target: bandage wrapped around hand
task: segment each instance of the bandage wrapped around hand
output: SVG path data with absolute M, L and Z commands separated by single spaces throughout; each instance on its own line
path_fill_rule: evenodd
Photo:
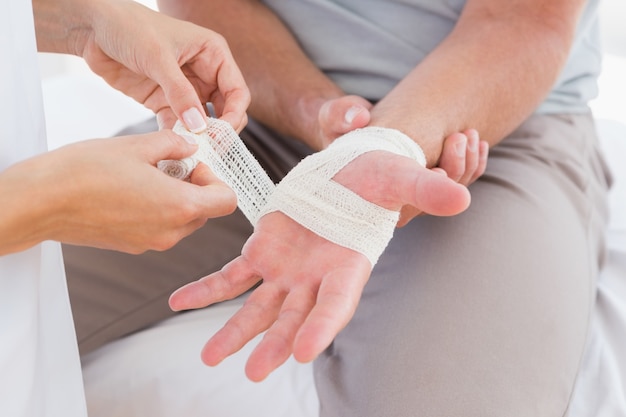
M 367 152 L 381 150 L 412 158 L 425 167 L 425 157 L 421 148 L 407 136 L 397 130 L 377 127 L 368 127 L 355 130 L 337 139 L 327 148 L 304 159 L 279 183 L 263 209 L 261 215 L 274 211 L 282 212 L 300 224 L 333 243 L 359 252 L 366 256 L 373 267 L 391 239 L 399 218 L 399 212 L 386 209 L 362 198 L 354 192 L 333 180 L 334 175 L 359 156 Z
M 176 133 L 194 137 L 200 147 L 194 155 L 181 161 L 160 161 L 159 168 L 178 178 L 186 178 L 199 161 L 206 163 L 220 179 L 233 188 L 238 198 L 238 205 L 253 225 L 264 215 L 278 210 L 318 235 L 336 244 L 363 253 L 373 267 L 391 239 L 399 217 L 399 213 L 379 206 L 364 199 L 357 194 L 333 180 L 335 174 L 356 158 L 366 152 L 382 150 L 411 158 L 425 167 L 424 153 L 416 143 L 399 131 L 387 128 L 369 127 L 355 130 L 337 139 L 326 149 L 306 157 L 276 186 L 247 149 L 230 125 L 217 119 L 208 119 L 208 130 L 197 134 L 189 133 L 180 123 L 173 128 Z

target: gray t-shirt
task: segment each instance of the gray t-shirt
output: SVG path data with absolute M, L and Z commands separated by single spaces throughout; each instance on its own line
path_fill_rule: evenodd
M 453 28 L 465 4 L 465 0 L 263 0 L 266 4 L 278 14 L 294 34 L 311 59 L 347 93 L 359 95 L 372 100 L 379 100 L 391 89 L 434 48 L 442 41 Z M 577 36 L 567 64 L 553 90 L 537 111 L 542 113 L 583 112 L 588 111 L 587 102 L 598 94 L 596 80 L 600 70 L 600 54 L 599 35 L 596 14 L 598 0 L 591 0 L 580 21 Z

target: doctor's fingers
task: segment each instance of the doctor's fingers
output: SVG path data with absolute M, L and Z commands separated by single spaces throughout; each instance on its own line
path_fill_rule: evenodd
M 184 188 L 178 192 L 174 191 L 170 193 L 170 198 L 178 200 L 175 207 L 177 214 L 181 219 L 189 222 L 224 216 L 233 213 L 237 207 L 237 201 L 235 193 L 228 186 L 221 182 L 213 183 L 201 186 L 173 179 L 178 182 L 175 186 Z
M 250 102 L 250 93 L 242 75 L 225 43 L 222 38 L 217 35 L 208 44 L 203 45 L 196 51 L 184 51 L 183 57 L 164 57 L 148 75 L 162 88 L 165 100 L 177 119 L 181 120 L 190 131 L 196 131 L 201 129 L 204 122 L 202 116 L 206 113 L 204 105 L 209 101 L 215 101 L 219 117 L 231 124 L 236 131 L 240 131 L 245 125 L 247 121 L 246 110 Z M 164 122 L 170 122 L 171 115 L 164 113 L 161 117 Z M 166 110 L 165 106 L 161 105 L 156 111 Z M 156 106 L 152 105 L 153 111 Z
M 156 169 L 151 169 L 151 174 L 143 179 L 158 185 L 163 192 L 160 199 L 162 211 L 175 218 L 178 217 L 181 223 L 189 223 L 199 219 L 204 220 L 233 213 L 237 206 L 236 196 L 232 189 L 216 177 L 206 165 L 200 164 L 192 174 L 190 182 L 181 181 L 173 178 Z M 198 145 L 189 143 L 182 137 L 169 130 L 165 130 L 146 134 L 115 138 L 108 141 L 106 146 L 119 146 L 124 148 L 124 154 L 132 156 L 147 163 L 153 168 L 160 160 L 175 159 L 181 159 L 191 155 L 198 149 Z
M 188 189 L 188 193 L 192 193 L 194 197 L 189 197 L 189 201 L 194 202 L 198 208 L 200 217 L 212 218 L 230 214 L 236 210 L 237 206 L 237 197 L 234 191 L 217 177 L 209 167 L 203 163 L 199 163 L 191 174 Z

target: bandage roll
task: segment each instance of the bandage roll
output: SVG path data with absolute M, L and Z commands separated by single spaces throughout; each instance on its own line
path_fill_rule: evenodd
M 196 166 L 198 161 L 192 158 L 187 158 L 182 160 L 162 160 L 157 163 L 157 168 L 159 169 L 171 177 L 183 180 L 189 177 Z
M 192 156 L 179 160 L 167 160 L 158 162 L 157 167 L 167 174 L 176 178 L 183 179 L 188 177 L 200 161 L 207 164 L 219 179 L 232 188 L 238 198 L 238 206 L 250 222 L 255 225 L 258 219 L 261 209 L 266 205 L 268 196 L 273 192 L 275 185 L 259 163 L 249 151 L 235 131 L 227 122 L 213 118 L 207 118 L 207 129 L 199 133 L 193 133 L 187 130 L 182 123 L 177 122 L 173 129 L 176 134 L 193 138 L 198 144 L 199 148 Z

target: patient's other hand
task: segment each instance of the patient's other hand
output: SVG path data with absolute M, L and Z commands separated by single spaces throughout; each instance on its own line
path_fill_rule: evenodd
M 215 365 L 237 351 L 258 334 L 267 332 L 248 360 L 245 373 L 251 380 L 260 381 L 293 354 L 296 360 L 303 362 L 312 361 L 327 347 L 353 316 L 372 267 L 365 255 L 329 242 L 295 222 L 281 212 L 273 212 L 260 219 L 253 234 L 246 243 L 240 256 L 232 261 L 219 271 L 179 289 L 170 297 L 170 306 L 175 310 L 199 308 L 240 295 L 262 280 L 261 284 L 253 291 L 242 308 L 207 342 L 202 353 L 203 361 L 209 365 Z M 341 170 L 334 179 L 368 200 L 386 208 L 397 211 L 406 205 L 411 205 L 426 213 L 437 215 L 454 215 L 466 209 L 470 201 L 469 191 L 439 171 L 425 169 L 411 159 L 381 151 L 361 155 Z
M 370 120 L 370 110 L 373 106 L 370 102 L 360 96 L 352 95 L 347 95 L 338 98 L 327 100 L 320 106 L 317 118 L 318 131 L 316 135 L 318 142 L 314 149 L 318 150 L 325 149 L 333 141 L 339 137 L 353 130 L 367 126 Z

